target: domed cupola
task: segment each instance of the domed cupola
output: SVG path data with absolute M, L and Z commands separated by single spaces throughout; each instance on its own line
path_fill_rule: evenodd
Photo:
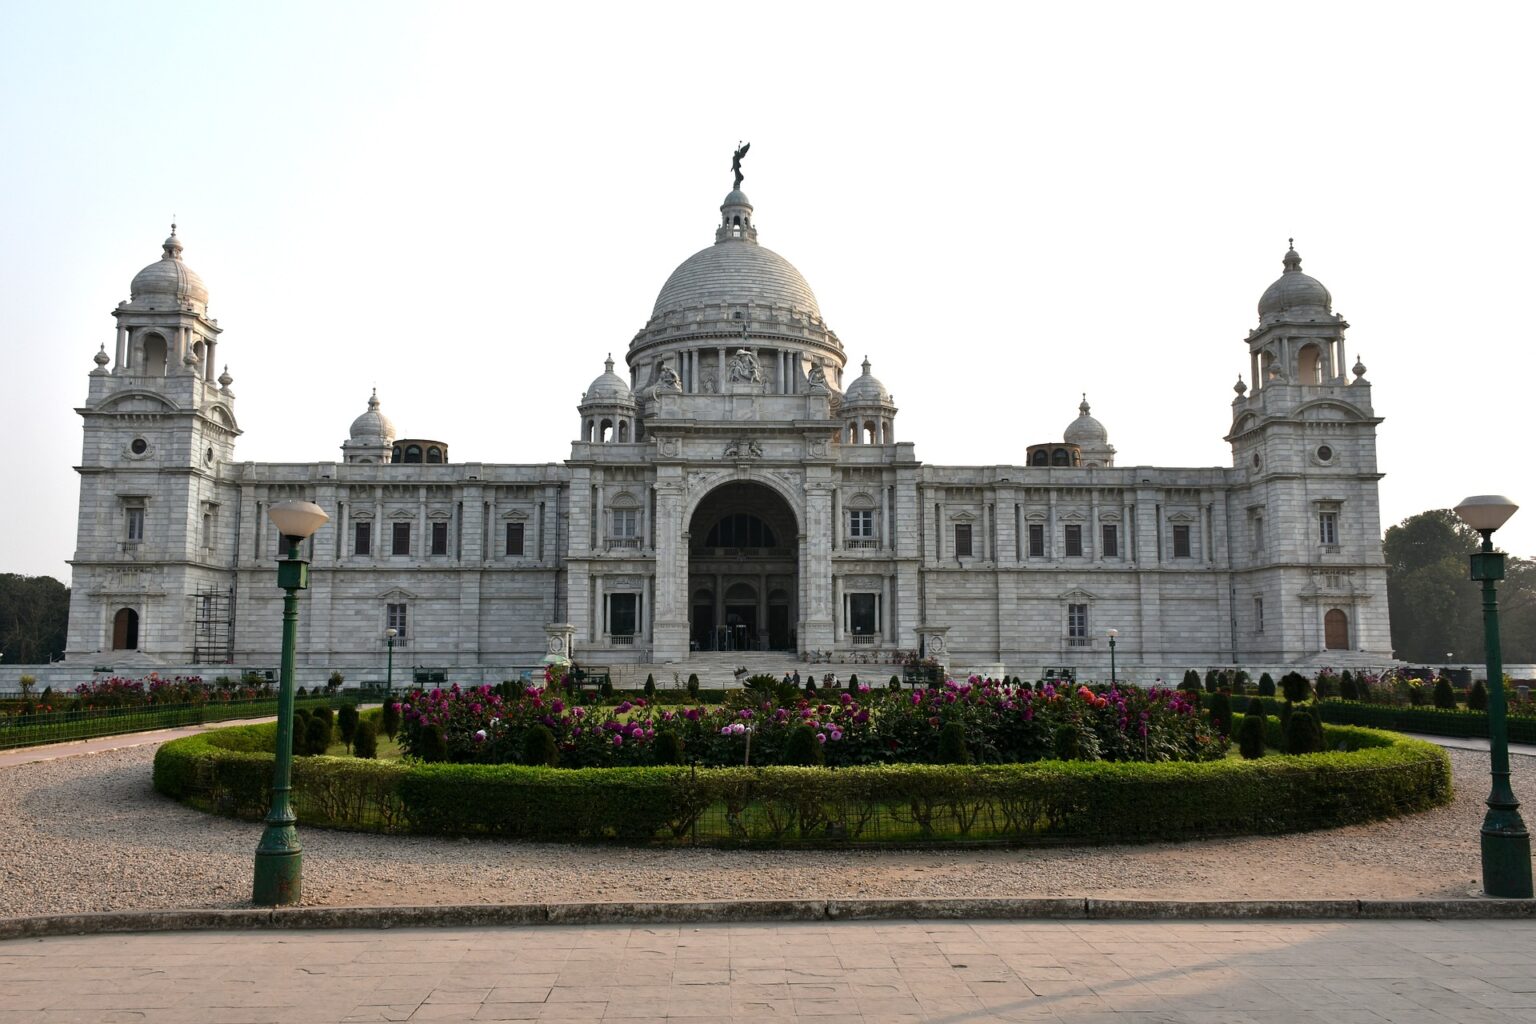
M 894 419 L 897 409 L 887 389 L 871 372 L 871 363 L 866 357 L 861 365 L 862 374 L 850 383 L 841 399 L 839 413 L 844 422 L 842 441 L 848 444 L 894 444 Z
M 1109 444 L 1107 430 L 1102 423 L 1090 414 L 1090 407 L 1085 394 L 1079 406 L 1079 416 L 1066 427 L 1062 438 L 1066 443 L 1078 446 L 1081 454 L 1081 466 L 1113 466 L 1115 448 Z
M 583 394 L 578 409 L 581 416 L 579 440 L 594 443 L 639 441 L 636 399 L 628 383 L 613 372 L 615 363 L 610 354 L 605 361 L 605 371 L 595 379 Z
M 391 461 L 392 446 L 396 437 L 396 429 L 391 420 L 380 411 L 380 402 L 375 388 L 368 401 L 367 411 L 355 419 L 351 426 L 348 440 L 341 445 L 346 463 L 387 463 Z
M 133 307 L 163 311 L 182 310 L 190 306 L 197 315 L 206 315 L 208 292 L 201 278 L 182 259 L 183 247 L 176 233 L 176 225 L 172 224 L 170 236 L 163 242 L 161 259 L 139 271 L 132 280 L 130 288 L 130 301 Z
M 1283 260 L 1284 272 L 1263 294 L 1258 305 L 1261 327 L 1283 320 L 1294 322 L 1319 321 L 1332 317 L 1332 298 L 1327 288 L 1319 281 L 1301 271 L 1301 258 L 1294 248 L 1294 238 Z

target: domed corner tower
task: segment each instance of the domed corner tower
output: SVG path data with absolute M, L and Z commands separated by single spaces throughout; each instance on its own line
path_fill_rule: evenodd
M 577 409 L 581 418 L 578 441 L 589 443 L 626 443 L 641 440 L 636 399 L 630 385 L 613 372 L 615 364 L 610 354 L 605 360 L 603 373 L 595 379 L 583 393 Z
M 396 429 L 393 423 L 381 410 L 381 404 L 375 388 L 369 398 L 366 411 L 355 419 L 351 425 L 348 440 L 341 445 L 344 462 L 351 464 L 381 464 L 390 462 L 396 435 Z
M 1258 305 L 1259 325 L 1248 333 L 1250 384 L 1238 377 L 1228 440 L 1233 454 L 1231 508 L 1235 635 L 1239 654 L 1251 661 L 1340 666 L 1381 665 L 1392 658 L 1378 489 L 1376 428 L 1383 420 L 1374 413 L 1365 366 L 1357 359 L 1346 375 L 1345 319 L 1332 310 L 1332 295 L 1321 282 L 1301 271 L 1301 258 L 1292 244 L 1283 258 L 1284 272 L 1263 294 Z
M 840 439 L 843 444 L 891 445 L 895 443 L 894 420 L 898 410 L 885 386 L 871 374 L 871 363 L 866 356 L 861 365 L 862 373 L 849 384 L 836 408 L 836 414 L 841 422 Z
M 1090 414 L 1090 406 L 1084 393 L 1078 408 L 1080 414 L 1064 429 L 1063 440 L 1066 444 L 1074 446 L 1078 449 L 1078 464 L 1088 467 L 1113 467 L 1116 450 L 1109 442 L 1108 432 L 1104 425 Z
M 219 323 L 208 315 L 208 291 L 202 280 L 183 260 L 183 246 L 174 224 L 159 259 L 133 276 L 129 298 L 112 312 L 117 325 L 113 356 L 102 345 L 94 358 L 86 402 L 78 411 L 83 419 L 81 487 L 67 658 L 105 665 L 223 663 L 229 655 L 233 550 L 239 500 L 238 486 L 225 479 L 239 433 L 229 372 L 216 373 Z

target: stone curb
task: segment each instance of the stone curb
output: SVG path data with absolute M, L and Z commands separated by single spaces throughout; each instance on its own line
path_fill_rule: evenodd
M 321 907 L 161 910 L 0 918 L 0 940 L 111 933 L 273 929 L 369 929 L 621 924 L 625 925 L 858 920 L 1079 920 L 1536 919 L 1536 901 L 1491 899 L 1435 900 L 1292 900 L 1178 901 L 1162 900 L 982 898 L 978 899 L 804 900 L 771 900 L 374 907 Z

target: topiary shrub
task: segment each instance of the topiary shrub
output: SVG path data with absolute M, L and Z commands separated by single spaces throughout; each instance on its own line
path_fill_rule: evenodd
M 1437 679 L 1434 687 L 1433 696 L 1434 706 L 1439 709 L 1450 710 L 1455 709 L 1457 705 L 1456 697 L 1449 678 L 1443 675 Z
M 337 733 L 342 742 L 350 749 L 354 739 L 359 720 L 359 714 L 355 705 L 346 704 L 342 706 L 338 712 L 336 725 Z
M 292 725 L 292 755 L 297 756 L 305 756 L 309 754 L 307 735 L 308 725 L 311 717 L 308 709 L 295 709 Z
M 1410 683 L 1408 690 L 1408 694 L 1410 705 L 1417 707 L 1424 706 L 1429 703 L 1429 695 L 1423 686 Z
M 1266 723 L 1263 714 L 1246 714 L 1243 719 L 1238 731 L 1238 743 L 1240 754 L 1244 759 L 1253 760 L 1263 757 L 1266 750 Z
M 1467 699 L 1467 707 L 1471 710 L 1486 711 L 1488 706 L 1488 690 L 1483 680 L 1477 680 L 1469 691 Z
M 821 742 L 817 740 L 814 729 L 809 724 L 803 724 L 791 730 L 785 745 L 782 761 L 786 765 L 815 766 L 823 765 L 824 753 Z
M 322 705 L 312 709 L 311 716 L 320 718 L 330 727 L 334 730 L 335 722 L 335 712 L 328 706 Z
M 901 690 L 901 682 L 897 675 L 894 674 L 890 676 L 887 686 L 889 690 L 896 691 Z
M 667 731 L 658 734 L 654 743 L 653 749 L 657 763 L 661 765 L 678 765 L 683 763 L 684 747 L 681 737 L 676 732 Z
M 1309 710 L 1302 709 L 1293 712 L 1285 726 L 1286 751 L 1290 754 L 1305 754 L 1319 752 L 1322 748 L 1320 727 Z
M 381 718 L 382 731 L 392 740 L 397 736 L 401 722 L 400 707 L 398 702 L 386 699 L 384 703 Z
M 372 720 L 360 720 L 356 722 L 352 738 L 351 745 L 354 756 L 366 759 L 374 759 L 377 755 L 377 733 Z
M 1287 700 L 1279 705 L 1280 743 L 1280 748 L 1289 754 L 1288 738 L 1291 719 L 1294 711 L 1294 705 Z
M 1230 690 L 1233 696 L 1241 696 L 1245 694 L 1248 688 L 1249 680 L 1246 673 L 1242 672 L 1236 672 L 1231 676 L 1230 683 Z
M 808 694 L 815 694 L 817 691 L 817 685 L 814 676 L 807 676 L 805 683 L 805 692 Z
M 311 716 L 306 726 L 305 741 L 307 753 L 311 755 L 324 755 L 331 743 L 332 733 L 331 723 L 321 716 Z
M 1073 761 L 1082 759 L 1083 751 L 1083 734 L 1081 728 L 1075 724 L 1069 722 L 1062 725 L 1056 729 L 1052 737 L 1053 752 L 1056 759 L 1066 761 Z
M 296 691 L 296 696 L 301 697 L 307 696 L 308 690 L 303 686 L 299 686 Z
M 556 767 L 559 761 L 559 751 L 555 737 L 549 728 L 541 724 L 536 724 L 525 733 L 522 751 L 522 763 L 528 765 Z
M 1254 697 L 1249 699 L 1245 712 L 1248 715 L 1253 715 L 1262 718 L 1266 716 L 1266 709 L 1264 701 L 1260 698 Z
M 690 673 L 686 686 L 687 691 L 691 699 L 697 700 L 699 695 L 700 687 L 699 679 L 696 673 Z
M 1349 701 L 1355 701 L 1359 699 L 1359 692 L 1352 674 L 1347 669 L 1341 678 L 1340 685 L 1340 695 L 1342 699 Z
M 1273 679 L 1269 673 L 1265 672 L 1261 676 L 1258 686 L 1258 692 L 1261 697 L 1272 697 L 1276 695 L 1276 685 Z
M 338 670 L 333 670 L 330 674 L 327 681 L 327 690 L 333 693 L 341 688 L 344 682 L 344 675 Z
M 1217 672 L 1213 669 L 1207 671 L 1204 678 L 1204 688 L 1206 693 L 1215 693 L 1219 688 L 1219 680 Z
M 647 700 L 654 700 L 657 687 L 652 673 L 648 673 L 644 684 L 643 691 Z
M 849 677 L 846 688 L 848 692 L 852 693 L 857 692 L 858 684 L 858 678 L 856 673 L 852 673 Z
M 605 699 L 613 696 L 614 692 L 614 688 L 610 678 L 605 678 L 599 685 L 599 693 Z
M 1308 699 L 1311 693 L 1311 684 L 1306 676 L 1296 671 L 1292 671 L 1283 676 L 1280 682 L 1280 686 L 1286 700 L 1293 703 L 1300 703 Z
M 953 721 L 942 725 L 939 737 L 937 763 L 944 764 L 969 764 L 972 758 L 967 747 L 963 723 Z
M 1329 675 L 1320 674 L 1316 680 L 1315 689 L 1316 695 L 1318 699 L 1327 699 L 1333 696 L 1333 677 Z
M 432 724 L 421 730 L 418 740 L 418 755 L 422 761 L 430 763 L 441 762 L 446 759 L 446 747 L 444 735 L 440 725 Z
M 1224 737 L 1228 737 L 1232 734 L 1233 714 L 1230 698 L 1227 693 L 1219 691 L 1208 697 L 1209 718 L 1212 728 Z
M 1177 689 L 1190 692 L 1198 692 L 1201 688 L 1200 678 L 1198 672 L 1193 669 L 1187 669 Z

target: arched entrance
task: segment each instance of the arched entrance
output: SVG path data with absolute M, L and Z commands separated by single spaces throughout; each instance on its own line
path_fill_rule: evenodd
M 1346 650 L 1350 648 L 1349 640 L 1348 619 L 1346 613 L 1339 609 L 1331 609 L 1324 615 L 1325 648 L 1329 650 Z
M 798 580 L 798 524 L 791 506 L 771 487 L 751 481 L 738 481 L 718 487 L 700 502 L 689 524 L 690 645 L 697 651 L 746 650 L 795 650 Z
M 113 631 L 112 650 L 137 650 L 139 643 L 138 635 L 139 629 L 139 616 L 135 610 L 128 608 L 123 608 L 116 613 L 113 620 Z

